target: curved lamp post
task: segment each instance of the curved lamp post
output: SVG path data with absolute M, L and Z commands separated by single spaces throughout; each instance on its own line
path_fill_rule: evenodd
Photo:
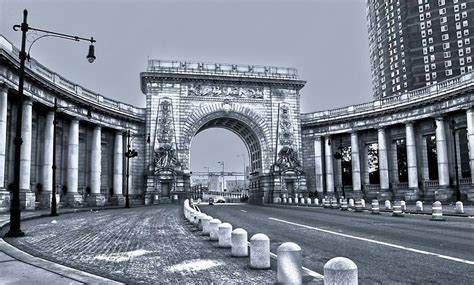
M 20 193 L 20 160 L 22 140 L 21 135 L 21 130 L 23 109 L 22 108 L 24 100 L 24 94 L 25 60 L 29 58 L 29 54 L 26 53 L 26 37 L 29 30 L 43 33 L 46 35 L 39 37 L 32 42 L 29 48 L 38 40 L 45 37 L 54 37 L 77 41 L 83 40 L 86 41 L 90 41 L 89 52 L 87 56 L 88 61 L 92 63 L 96 58 L 95 56 L 93 43 L 96 42 L 92 37 L 89 39 L 35 28 L 29 26 L 27 22 L 28 11 L 25 9 L 23 12 L 23 21 L 21 25 L 14 25 L 13 29 L 17 31 L 21 30 L 22 34 L 21 50 L 19 53 L 20 64 L 17 103 L 16 134 L 14 141 L 15 146 L 14 157 L 14 179 L 10 212 L 10 228 L 5 237 L 19 237 L 24 236 L 24 232 L 21 229 L 21 211 L 19 195 Z

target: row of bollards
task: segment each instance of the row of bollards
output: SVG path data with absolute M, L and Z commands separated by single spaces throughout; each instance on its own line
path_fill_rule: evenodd
M 184 205 L 184 215 L 187 220 L 201 230 L 203 235 L 209 235 L 210 241 L 218 241 L 218 246 L 224 248 L 231 248 L 231 255 L 234 257 L 250 257 L 250 268 L 255 269 L 268 269 L 271 267 L 270 256 L 270 238 L 264 234 L 260 233 L 253 235 L 248 243 L 248 232 L 241 228 L 233 229 L 231 224 L 227 223 L 222 223 L 219 219 L 215 219 L 195 209 L 190 205 L 189 200 L 185 200 Z M 277 280 L 279 284 L 303 284 L 302 249 L 296 244 L 291 242 L 287 242 L 280 245 L 277 250 Z M 328 261 L 324 266 L 324 284 L 358 284 L 358 270 L 356 264 L 349 259 L 341 257 L 337 257 Z
M 364 199 L 346 199 L 342 198 L 338 201 L 334 197 L 329 199 L 326 197 L 321 199 L 321 205 L 325 208 L 339 209 L 342 211 L 347 211 L 352 208 L 356 212 L 363 212 L 366 207 Z M 407 210 L 406 202 L 402 200 L 400 201 L 395 201 L 392 206 L 391 200 L 386 200 L 384 203 L 384 210 L 387 211 L 392 212 L 392 216 L 397 217 L 404 217 L 405 213 Z M 295 198 L 295 200 L 291 198 L 283 198 L 281 203 L 286 204 L 293 204 L 303 205 L 305 204 L 319 206 L 319 198 L 310 199 L 312 198 Z M 432 220 L 444 220 L 442 210 L 441 202 L 437 201 L 432 204 Z M 373 199 L 371 205 L 371 214 L 380 214 L 380 207 L 378 199 Z M 455 214 L 464 214 L 463 203 L 459 201 L 455 205 Z M 423 212 L 423 201 L 417 201 L 415 205 L 417 214 Z

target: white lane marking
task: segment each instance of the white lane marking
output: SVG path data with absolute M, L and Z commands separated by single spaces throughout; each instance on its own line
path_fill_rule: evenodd
M 316 278 L 324 279 L 324 277 L 323 275 L 309 269 L 303 266 L 302 267 L 303 271 L 308 275 L 313 277 Z M 271 258 L 276 259 L 277 259 L 277 255 L 271 252 L 270 253 Z M 250 242 L 248 242 L 248 246 L 250 247 Z
M 269 217 L 269 219 L 280 222 L 301 227 L 318 231 L 322 232 L 336 235 L 340 236 L 359 240 L 364 241 L 395 248 L 409 251 L 422 254 L 434 256 L 444 259 L 454 261 L 471 265 L 474 265 L 474 261 L 458 258 L 440 254 L 430 252 L 416 249 L 408 247 L 397 245 L 379 241 L 361 237 L 354 236 L 337 232 L 332 231 L 319 228 L 295 223 L 288 221 L 275 218 Z
M 246 213 L 248 211 L 244 210 L 239 210 L 242 212 Z

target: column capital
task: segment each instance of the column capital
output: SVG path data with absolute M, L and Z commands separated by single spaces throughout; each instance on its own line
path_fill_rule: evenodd
M 404 123 L 406 124 L 404 125 L 408 126 L 412 126 L 413 127 L 415 123 L 415 121 L 411 120 Z
M 28 97 L 26 97 L 23 102 L 24 106 L 27 105 L 33 106 L 31 105 L 33 105 L 33 101 Z
M 5 93 L 9 92 L 8 91 L 8 87 L 5 85 L 0 85 L 0 92 Z

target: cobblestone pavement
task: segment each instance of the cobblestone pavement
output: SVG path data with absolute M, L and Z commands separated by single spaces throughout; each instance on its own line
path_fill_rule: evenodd
M 4 240 L 32 254 L 52 261 L 119 281 L 129 283 L 182 283 L 207 284 L 212 282 L 221 284 L 242 283 L 276 283 L 276 265 L 272 259 L 272 270 L 251 270 L 248 265 L 248 258 L 234 258 L 230 256 L 230 249 L 217 248 L 217 242 L 210 242 L 183 219 L 181 207 L 172 205 L 164 205 L 156 207 L 142 207 L 138 208 L 65 214 L 55 218 L 47 217 L 23 222 L 22 226 L 27 235 L 23 238 Z

